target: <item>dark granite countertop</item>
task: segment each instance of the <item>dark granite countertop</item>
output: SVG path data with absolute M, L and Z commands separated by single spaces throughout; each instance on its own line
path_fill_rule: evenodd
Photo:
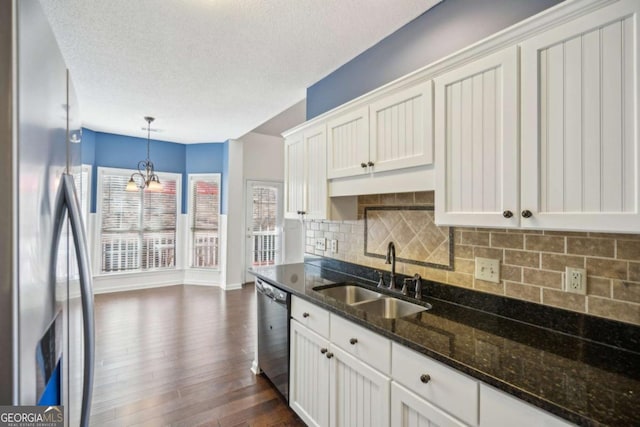
M 640 426 L 640 350 L 637 339 L 640 328 L 615 322 L 578 316 L 561 310 L 550 310 L 542 306 L 464 290 L 459 299 L 471 300 L 469 292 L 482 295 L 482 299 L 499 298 L 505 306 L 517 306 L 519 320 L 507 317 L 504 312 L 487 310 L 486 302 L 480 309 L 476 306 L 467 306 L 440 298 L 448 291 L 430 293 L 430 287 L 448 289 L 442 285 L 426 282 L 424 301 L 433 305 L 431 310 L 398 319 L 382 319 L 317 292 L 313 288 L 348 281 L 371 287 L 375 284 L 364 274 L 355 276 L 316 265 L 299 263 L 256 269 L 253 274 L 297 296 L 314 303 L 497 388 L 579 425 Z M 564 319 L 572 325 L 566 328 L 549 328 Z M 544 317 L 535 325 L 521 319 Z M 592 337 L 598 334 L 603 336 L 602 343 Z

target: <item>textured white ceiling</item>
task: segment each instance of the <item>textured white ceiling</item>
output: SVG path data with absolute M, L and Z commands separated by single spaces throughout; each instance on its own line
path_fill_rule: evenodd
M 220 141 L 239 137 L 304 98 L 306 88 L 433 6 L 441 0 L 41 0 L 73 78 L 80 104 L 84 125 L 91 129 L 120 134 L 145 137 L 143 115 L 156 116 L 157 139 L 187 143 Z

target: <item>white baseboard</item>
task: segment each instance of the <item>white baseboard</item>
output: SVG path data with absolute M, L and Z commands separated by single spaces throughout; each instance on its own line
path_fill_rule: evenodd
M 184 270 L 164 270 L 166 271 L 142 272 L 118 274 L 110 275 L 94 276 L 94 294 L 128 291 L 176 285 L 182 285 L 184 281 Z
M 240 283 L 226 284 L 221 285 L 221 288 L 226 291 L 237 290 L 242 288 L 243 283 L 239 282 Z
M 184 270 L 184 275 L 183 284 L 189 285 L 210 286 L 216 286 L 221 287 L 221 275 L 219 270 L 193 269 Z
M 250 370 L 254 375 L 258 375 L 262 372 L 258 364 L 257 360 L 253 360 L 251 366 Z
M 242 288 L 243 283 L 221 284 L 221 271 L 211 271 L 194 269 L 180 270 L 170 270 L 147 272 L 125 273 L 94 276 L 93 283 L 93 294 L 98 294 L 155 288 L 160 287 L 180 285 L 189 285 L 219 287 L 226 291 L 238 290 Z M 78 280 L 71 280 L 69 288 L 69 298 L 75 298 L 80 296 Z M 63 300 L 66 294 L 65 283 L 56 283 L 56 295 L 58 299 Z

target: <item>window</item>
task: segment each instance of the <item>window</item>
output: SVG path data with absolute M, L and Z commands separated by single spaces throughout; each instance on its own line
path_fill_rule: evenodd
M 155 192 L 148 191 L 126 192 L 126 185 L 133 171 L 114 169 L 99 168 L 99 195 L 101 220 L 100 233 L 101 257 L 101 272 L 105 273 L 173 268 L 175 264 L 177 207 L 181 177 L 177 174 L 158 173 L 163 190 Z
M 62 228 L 60 240 L 59 250 L 57 258 L 57 273 L 56 277 L 59 282 L 68 278 L 72 280 L 79 280 L 79 272 L 77 263 L 75 257 L 75 251 L 72 234 L 68 225 Z M 88 221 L 90 187 L 91 165 L 83 165 L 73 168 L 73 175 L 76 192 L 80 202 L 81 212 L 86 233 L 87 219 Z M 67 246 L 67 239 L 70 239 Z
M 189 208 L 191 231 L 191 267 L 200 268 L 219 268 L 219 226 L 220 204 L 220 174 L 194 174 L 189 176 Z
M 250 230 L 252 242 L 251 247 L 251 265 L 254 267 L 278 264 L 281 252 L 280 243 L 281 238 L 278 202 L 278 196 L 279 188 L 275 185 L 261 185 L 257 183 L 251 186 L 252 197 L 251 210 L 251 219 Z

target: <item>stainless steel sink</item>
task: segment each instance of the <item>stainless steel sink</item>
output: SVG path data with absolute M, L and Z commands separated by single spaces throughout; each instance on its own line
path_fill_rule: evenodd
M 370 314 L 384 318 L 393 319 L 415 314 L 430 309 L 431 305 L 424 306 L 411 303 L 391 297 L 387 297 L 379 299 L 363 302 L 357 305 L 357 308 L 364 311 L 368 314 Z
M 374 291 L 355 285 L 340 285 L 319 289 L 314 289 L 318 292 L 324 295 L 343 302 L 349 305 L 353 305 L 365 301 L 375 300 L 384 296 L 383 295 Z
M 402 317 L 428 310 L 432 307 L 430 304 L 421 305 L 415 304 L 359 286 L 351 284 L 339 284 L 334 286 L 314 288 L 315 291 L 364 311 L 365 313 L 389 319 L 393 319 Z

